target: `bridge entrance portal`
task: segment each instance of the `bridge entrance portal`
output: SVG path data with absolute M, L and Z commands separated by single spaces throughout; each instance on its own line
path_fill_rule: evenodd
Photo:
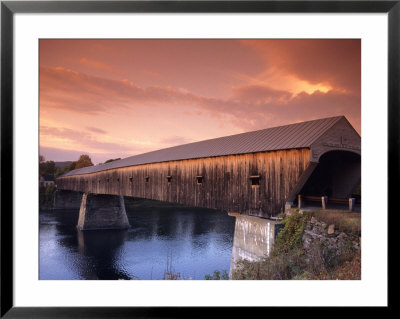
M 348 151 L 329 151 L 321 156 L 318 164 L 307 181 L 299 192 L 304 202 L 313 201 L 321 203 L 321 197 L 326 196 L 327 204 L 339 204 L 348 205 L 349 198 L 355 198 L 357 203 L 360 203 L 361 163 L 361 155 Z

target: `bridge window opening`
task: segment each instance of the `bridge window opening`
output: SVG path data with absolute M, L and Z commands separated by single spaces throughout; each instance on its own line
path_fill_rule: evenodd
M 168 185 L 169 184 L 172 182 L 172 176 L 167 176 Z
M 132 184 L 133 181 L 133 177 L 130 177 L 129 180 Z
M 119 180 L 121 179 L 117 178 L 117 182 L 121 181 Z
M 196 176 L 197 185 L 198 184 L 202 184 L 203 182 L 203 176 Z
M 149 176 L 146 176 L 145 179 L 146 183 L 149 182 Z
M 108 177 L 107 179 L 107 183 L 110 181 Z
M 260 175 L 252 175 L 254 176 L 250 176 L 251 185 L 255 187 L 259 186 L 260 184 Z

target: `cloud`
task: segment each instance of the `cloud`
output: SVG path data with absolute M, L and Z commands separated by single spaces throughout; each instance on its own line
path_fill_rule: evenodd
M 135 96 L 141 96 L 141 90 L 123 81 L 117 81 L 88 75 L 68 69 L 59 67 L 55 68 L 40 67 L 40 106 L 44 108 L 55 109 L 60 109 L 82 113 L 93 114 L 101 112 L 107 112 L 111 106 L 117 108 L 126 108 L 126 102 L 130 100 Z
M 123 74 L 122 73 L 121 71 L 110 66 L 100 61 L 98 61 L 92 60 L 84 57 L 79 60 L 79 64 L 87 66 L 91 68 L 107 71 L 111 73 L 119 74 Z
M 290 74 L 314 84 L 329 83 L 336 89 L 345 89 L 359 95 L 361 87 L 361 40 L 357 39 L 298 39 L 286 40 L 241 40 L 241 43 L 252 48 L 267 61 L 267 69 L 274 69 L 282 73 Z
M 258 94 L 256 101 L 254 101 L 253 88 L 242 90 L 242 93 L 246 92 L 251 95 L 247 98 L 245 94 L 241 95 L 242 99 L 238 101 L 236 100 L 229 103 L 224 102 L 223 105 L 229 104 L 229 109 L 224 109 L 225 113 L 236 126 L 241 128 L 246 131 L 287 124 L 314 119 L 339 115 L 346 115 L 354 124 L 356 129 L 360 131 L 359 115 L 361 103 L 361 100 L 359 96 L 333 91 L 325 93 L 319 91 L 309 94 L 304 92 L 293 96 L 289 94 L 271 94 Z M 216 112 L 217 106 L 209 108 L 209 112 Z M 262 89 L 257 91 L 261 93 Z M 266 89 L 265 93 L 269 92 Z
M 185 144 L 190 143 L 195 141 L 193 139 L 180 136 L 169 136 L 171 137 L 162 138 L 160 141 L 161 144 L 165 144 L 169 146 L 172 146 Z
M 278 100 L 286 101 L 291 98 L 292 94 L 286 91 L 280 90 L 275 90 L 271 88 L 266 86 L 256 85 L 246 85 L 242 86 L 233 88 L 233 100 L 245 101 L 249 103 L 259 104 L 262 103 L 267 103 L 271 101 L 280 101 Z
M 142 74 L 151 78 L 158 79 L 156 80 L 161 80 L 165 78 L 158 72 L 156 72 L 148 70 L 142 70 L 141 72 Z
M 83 131 L 80 131 L 67 128 L 59 128 L 44 126 L 40 126 L 40 144 L 43 145 L 50 146 L 51 141 L 56 141 L 60 148 L 69 150 L 73 149 L 75 150 L 80 149 L 83 151 L 89 151 L 97 153 L 122 154 L 120 153 L 129 154 L 139 154 L 150 150 L 149 147 L 142 144 L 126 143 L 123 144 L 115 142 L 106 142 L 97 139 L 92 135 Z
M 86 127 L 86 129 L 92 132 L 102 134 L 107 134 L 107 132 L 101 129 L 93 127 Z
M 120 109 L 132 108 L 136 105 L 150 105 L 156 103 L 162 103 L 167 104 L 191 102 L 197 98 L 182 91 L 178 92 L 171 87 L 155 87 L 142 88 L 127 79 L 121 80 L 113 80 L 89 75 L 64 68 L 58 67 L 54 68 L 44 67 L 40 67 L 40 106 L 45 109 L 59 109 L 81 113 L 91 114 L 102 113 L 109 113 L 115 111 L 115 108 Z
M 94 164 L 102 163 L 111 158 L 114 158 L 112 153 L 101 153 L 84 151 L 64 149 L 55 147 L 50 147 L 40 146 L 40 154 L 44 156 L 46 160 L 59 161 L 75 161 L 79 159 L 80 155 L 84 154 L 88 154 Z M 126 153 L 118 153 L 118 156 L 126 157 L 130 156 L 132 154 Z M 114 156 L 115 159 L 117 156 Z
M 359 117 L 361 101 L 360 95 L 348 91 L 332 90 L 326 92 L 316 91 L 310 94 L 305 92 L 296 95 L 282 89 L 278 90 L 264 85 L 243 85 L 232 88 L 232 96 L 226 99 L 216 98 L 198 95 L 186 90 L 175 89 L 171 87 L 153 87 L 142 88 L 137 86 L 129 80 L 113 80 L 91 76 L 63 68 L 41 68 L 40 89 L 40 105 L 44 108 L 54 108 L 89 114 L 123 112 L 128 109 L 139 107 L 156 105 L 168 108 L 173 107 L 185 107 L 185 111 L 199 111 L 211 117 L 230 121 L 236 126 L 244 130 L 259 129 L 298 121 L 337 115 L 346 115 L 354 118 Z

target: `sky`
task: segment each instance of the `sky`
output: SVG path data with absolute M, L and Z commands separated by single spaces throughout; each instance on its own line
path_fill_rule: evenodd
M 88 154 L 95 165 L 112 158 L 121 158 L 182 144 L 326 117 L 344 115 L 361 135 L 361 41 L 348 39 L 287 40 L 259 39 L 161 40 L 87 40 L 41 39 L 39 43 L 39 107 L 40 153 L 46 160 L 61 161 L 77 160 L 81 154 Z

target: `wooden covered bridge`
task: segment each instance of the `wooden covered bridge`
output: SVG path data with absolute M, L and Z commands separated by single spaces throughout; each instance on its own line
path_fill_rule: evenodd
M 79 227 L 85 229 L 85 219 L 90 221 L 88 206 L 95 207 L 92 211 L 104 216 L 108 224 L 112 223 L 112 214 L 107 213 L 106 202 L 113 202 L 112 207 L 123 207 L 123 196 L 129 196 L 171 202 L 191 206 L 216 209 L 267 218 L 275 217 L 290 205 L 298 205 L 299 194 L 305 199 L 319 198 L 325 196 L 346 201 L 361 181 L 361 138 L 344 116 L 338 116 L 293 124 L 192 143 L 168 148 L 130 157 L 105 164 L 82 168 L 68 172 L 56 180 L 57 189 L 56 201 L 67 202 L 63 196 L 70 191 L 78 192 L 82 200 Z M 101 222 L 97 222 L 95 228 L 101 228 Z M 101 198 L 95 194 L 104 194 Z

